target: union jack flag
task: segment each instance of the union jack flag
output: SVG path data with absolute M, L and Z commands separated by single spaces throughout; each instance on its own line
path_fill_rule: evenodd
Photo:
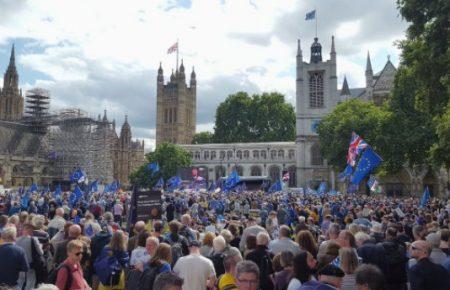
M 178 51 L 178 42 L 177 42 L 171 46 L 167 51 L 168 54 L 174 53 L 174 52 Z
M 357 157 L 368 145 L 361 137 L 354 132 L 352 132 L 352 135 L 351 140 L 349 146 L 347 157 L 347 164 L 348 164 L 353 167 L 356 165 L 356 159 Z

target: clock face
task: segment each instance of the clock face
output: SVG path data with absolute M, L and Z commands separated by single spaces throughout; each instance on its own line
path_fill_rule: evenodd
M 320 122 L 320 120 L 313 120 L 311 126 L 311 130 L 313 133 L 317 133 L 317 129 Z

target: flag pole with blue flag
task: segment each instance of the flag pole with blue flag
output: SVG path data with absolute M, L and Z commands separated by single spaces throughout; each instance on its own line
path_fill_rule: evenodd
M 430 198 L 430 195 L 429 190 L 427 185 L 426 187 L 420 202 L 420 207 L 422 208 L 426 206 Z
M 160 170 L 159 164 L 156 162 L 151 162 L 153 163 L 149 163 L 147 166 L 148 169 L 152 171 L 152 175 L 151 173 L 152 176 Z
M 376 154 L 371 147 L 367 147 L 363 152 L 360 159 L 359 159 L 353 174 L 350 180 L 352 184 L 358 184 L 368 175 L 381 164 L 382 161 L 381 157 Z
M 317 39 L 317 20 L 316 7 L 315 9 L 311 11 L 306 13 L 305 20 L 306 21 L 311 20 L 315 20 L 315 36 Z

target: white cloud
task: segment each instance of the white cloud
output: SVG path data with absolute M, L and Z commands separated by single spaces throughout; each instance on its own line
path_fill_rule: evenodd
M 314 33 L 314 23 L 304 21 L 304 13 L 312 8 L 304 1 L 296 0 L 282 1 L 264 0 L 256 1 L 230 0 L 193 0 L 190 8 L 180 7 L 166 10 L 179 2 L 162 0 L 137 0 L 128 2 L 104 0 L 83 0 L 75 1 L 38 0 L 34 1 L 0 1 L 0 46 L 9 46 L 11 41 L 18 38 L 28 38 L 26 51 L 17 51 L 20 63 L 28 69 L 46 74 L 50 80 L 36 80 L 28 84 L 22 84 L 25 89 L 36 85 L 49 88 L 52 92 L 52 108 L 58 109 L 67 106 L 80 106 L 94 116 L 107 108 L 110 116 L 122 121 L 125 114 L 129 114 L 134 135 L 154 144 L 155 110 L 155 71 L 162 60 L 166 81 L 175 63 L 175 55 L 166 55 L 167 48 L 179 39 L 180 53 L 188 72 L 195 66 L 198 83 L 197 131 L 211 130 L 215 113 L 213 109 L 230 94 L 240 90 L 256 93 L 263 91 L 279 91 L 286 94 L 288 101 L 294 104 L 296 39 L 302 37 L 303 59 L 309 60 L 309 49 Z M 391 54 L 395 63 L 398 59 L 398 49 L 393 46 L 393 41 L 403 36 L 405 25 L 398 17 L 395 5 L 391 0 L 371 1 L 332 0 L 332 3 L 318 2 L 319 34 L 324 56 L 328 58 L 331 35 L 336 35 L 336 42 L 339 83 L 347 76 L 350 87 L 363 86 L 365 58 L 367 50 L 371 51 L 374 70 L 380 70 L 386 59 L 386 54 Z

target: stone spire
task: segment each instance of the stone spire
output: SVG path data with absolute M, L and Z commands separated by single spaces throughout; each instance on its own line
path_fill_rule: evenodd
M 196 74 L 193 66 L 192 69 L 190 81 L 190 85 L 191 87 L 196 86 Z
M 350 91 L 346 77 L 347 76 L 344 76 L 344 80 L 341 91 L 340 95 L 343 96 L 349 96 L 351 95 Z
M 299 59 L 302 60 L 302 54 L 301 43 L 300 39 L 298 39 L 298 43 L 297 54 L 297 58 L 301 58 Z
M 108 121 L 107 116 L 107 111 L 105 108 L 103 118 L 103 122 L 107 122 Z
M 313 44 L 311 46 L 311 56 L 310 61 L 311 63 L 315 63 L 322 62 L 322 49 L 321 45 L 318 41 L 318 38 L 316 37 L 315 36 Z
M 183 59 L 181 59 L 180 72 L 180 79 L 184 82 L 186 77 L 185 76 L 185 68 L 183 63 Z
M 6 73 L 5 71 L 4 80 L 4 90 L 11 90 L 19 94 L 19 90 L 18 85 L 19 79 L 15 63 L 15 50 L 14 43 L 11 50 L 11 52 L 10 61 Z
M 164 78 L 163 73 L 162 64 L 161 61 L 158 69 L 157 82 L 159 84 L 163 84 L 164 82 Z
M 332 36 L 331 50 L 330 55 L 332 61 L 336 61 L 336 54 L 335 45 L 334 36 Z
M 122 144 L 129 144 L 131 140 L 131 130 L 130 126 L 128 122 L 128 117 L 129 116 L 125 115 L 125 120 L 123 125 L 122 126 L 120 135 L 120 139 L 122 139 Z
M 367 53 L 366 72 L 365 70 L 366 84 L 366 88 L 368 88 L 372 86 L 373 80 L 373 73 L 370 56 L 369 51 Z

